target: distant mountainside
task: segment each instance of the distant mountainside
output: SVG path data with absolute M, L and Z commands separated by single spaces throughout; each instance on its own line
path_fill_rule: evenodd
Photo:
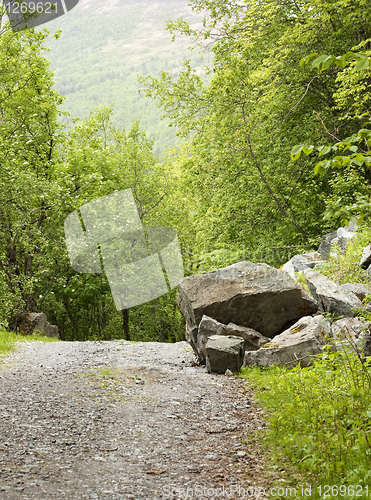
M 185 59 L 191 57 L 194 64 L 203 65 L 202 58 L 208 56 L 187 49 L 189 41 L 180 37 L 171 43 L 171 36 L 165 29 L 165 19 L 174 19 L 181 15 L 194 26 L 200 24 L 201 17 L 196 15 L 187 5 L 187 0 L 156 1 L 150 0 L 80 0 L 79 4 L 66 15 L 45 25 L 49 30 L 62 29 L 62 36 L 57 40 L 51 39 L 49 43 L 51 50 L 48 56 L 55 74 L 56 87 L 66 98 L 63 108 L 71 112 L 71 117 L 85 117 L 99 103 L 115 101 L 113 118 L 116 125 L 127 126 L 135 119 L 140 118 L 142 127 L 153 137 L 156 133 L 155 151 L 159 154 L 164 151 L 166 145 L 174 146 L 176 142 L 175 134 L 165 121 L 160 123 L 161 112 L 153 101 L 138 94 L 139 83 L 136 75 L 158 75 L 164 70 L 176 75 Z

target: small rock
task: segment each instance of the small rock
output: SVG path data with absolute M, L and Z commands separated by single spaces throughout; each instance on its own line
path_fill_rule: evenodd
M 242 338 L 231 336 L 211 336 L 206 345 L 207 358 L 206 359 L 206 368 L 209 373 L 213 373 L 224 374 L 228 369 L 237 373 L 241 368 L 243 363 L 245 350 L 244 345 L 244 341 Z

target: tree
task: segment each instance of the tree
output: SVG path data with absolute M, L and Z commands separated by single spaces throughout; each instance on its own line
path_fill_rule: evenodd
M 53 88 L 52 75 L 48 68 L 49 62 L 41 55 L 47 32 L 36 33 L 33 29 L 16 33 L 6 32 L 0 40 L 2 55 L 0 67 L 0 322 L 7 320 L 11 329 L 16 329 L 18 320 L 23 314 L 34 311 L 44 311 L 52 323 L 58 323 L 62 339 L 71 340 L 102 339 L 128 337 L 129 316 L 116 311 L 105 275 L 88 275 L 77 273 L 71 268 L 64 239 L 64 219 L 73 211 L 89 201 L 122 189 L 132 188 L 143 224 L 153 219 L 167 193 L 168 176 L 152 153 L 152 144 L 136 123 L 127 131 L 114 127 L 111 121 L 112 107 L 107 106 L 96 109 L 87 120 L 76 121 L 72 130 L 67 133 L 58 122 L 59 107 L 63 99 Z M 173 294 L 158 301 L 158 325 L 150 334 L 159 336 L 167 315 L 174 317 L 175 298 Z M 141 314 L 139 309 L 133 313 L 133 321 Z M 175 323 L 180 331 L 179 317 L 176 313 Z M 154 314 L 143 309 L 142 316 Z M 171 335 L 179 335 L 175 328 Z
M 371 82 L 370 65 L 371 51 L 353 52 L 370 45 L 371 39 L 368 39 L 340 56 L 311 54 L 301 60 L 300 65 L 306 68 L 311 60 L 311 67 L 317 69 L 320 74 L 335 64 L 342 69 L 337 78 L 338 86 L 333 94 L 337 109 L 344 111 L 344 119 L 351 123 L 354 131 L 350 136 L 345 137 L 339 127 L 330 131 L 318 113 L 322 125 L 328 137 L 328 144 L 317 146 L 303 144 L 297 145 L 292 149 L 291 156 L 293 160 L 298 160 L 303 152 L 307 156 L 314 155 L 316 150 L 319 158 L 326 157 L 318 162 L 314 169 L 315 174 L 329 177 L 332 190 L 326 201 L 325 219 L 340 219 L 343 224 L 347 224 L 352 219 L 357 218 L 359 224 L 371 217 L 371 173 L 370 169 L 371 163 L 371 130 L 364 127 L 370 124 L 370 86 Z
M 200 76 L 186 61 L 176 81 L 164 72 L 160 78 L 142 79 L 146 95 L 156 98 L 181 135 L 190 137 L 191 156 L 184 161 L 184 170 L 191 174 L 193 191 L 199 200 L 196 249 L 204 261 L 212 252 L 229 248 L 224 262 L 241 256 L 241 245 L 249 248 L 251 261 L 255 258 L 253 252 L 260 248 L 265 254 L 265 260 L 269 260 L 268 250 L 274 245 L 313 244 L 323 224 L 324 200 L 333 187 L 327 178 L 317 179 L 313 173 L 313 159 L 301 160 L 299 166 L 287 158 L 287 153 L 298 140 L 320 141 L 325 134 L 313 110 L 323 110 L 321 117 L 325 122 L 340 123 L 344 134 L 351 133 L 353 125 L 342 119 L 342 112 L 334 107 L 334 93 L 338 71 L 336 67 L 325 74 L 308 75 L 297 64 L 306 54 L 328 50 L 341 52 L 351 45 L 367 39 L 371 33 L 370 1 L 342 1 L 335 4 L 320 0 L 293 2 L 266 0 L 256 3 L 193 0 L 193 8 L 198 11 L 207 10 L 202 31 L 192 30 L 183 19 L 168 24 L 171 32 L 184 34 L 202 43 L 208 43 L 213 53 L 213 65 L 208 71 L 210 84 L 204 85 Z
M 58 203 L 60 189 L 53 176 L 57 142 L 61 130 L 57 120 L 58 108 L 62 101 L 61 96 L 52 89 L 53 84 L 52 75 L 48 68 L 48 61 L 41 55 L 42 45 L 48 33 L 29 30 L 21 33 L 4 32 L 0 40 L 0 48 L 2 56 L 0 60 L 0 165 L 0 214 L 1 218 L 0 241 L 0 269 L 2 285 L 1 315 L 12 318 L 13 328 L 16 324 L 17 314 L 25 310 L 32 311 L 36 309 L 36 298 L 43 275 L 49 266 L 53 268 L 55 264 L 51 258 L 45 258 L 47 248 L 53 245 L 53 236 L 50 230 L 50 212 Z
M 131 188 L 137 205 L 139 216 L 144 227 L 148 225 L 167 225 L 162 210 L 172 189 L 171 179 L 164 166 L 159 163 L 152 152 L 153 144 L 140 129 L 139 123 L 134 123 L 128 131 L 115 127 L 111 122 L 112 106 L 103 106 L 93 111 L 87 119 L 76 122 L 74 128 L 66 134 L 59 146 L 59 161 L 55 171 L 64 199 L 59 213 L 58 231 L 63 230 L 63 222 L 65 217 L 74 210 L 93 200 L 120 190 Z M 65 249 L 60 264 L 61 273 L 54 283 L 43 305 L 51 312 L 60 328 L 63 338 L 67 340 L 76 340 L 120 338 L 130 339 L 141 338 L 147 340 L 179 338 L 182 324 L 178 314 L 174 314 L 175 297 L 173 292 L 148 304 L 136 306 L 130 310 L 116 311 L 105 274 L 90 275 L 78 273 L 72 270 Z M 162 338 L 163 325 L 167 324 L 169 315 L 174 319 L 172 329 Z

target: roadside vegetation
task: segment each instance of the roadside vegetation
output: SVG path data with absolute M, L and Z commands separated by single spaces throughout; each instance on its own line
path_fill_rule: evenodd
M 17 334 L 11 331 L 7 331 L 4 326 L 0 326 L 0 356 L 4 355 L 8 353 L 12 350 L 17 342 L 29 342 L 33 341 L 50 342 L 55 342 L 60 340 L 58 339 L 45 336 L 36 332 L 32 335 L 25 336 Z
M 331 352 L 330 345 L 314 362 L 312 366 L 304 368 L 298 366 L 292 369 L 276 366 L 267 368 L 257 367 L 247 367 L 242 370 L 242 376 L 256 387 L 256 397 L 265 409 L 269 425 L 264 435 L 265 443 L 276 459 L 283 461 L 288 459 L 294 472 L 303 477 L 302 482 L 312 485 L 312 498 L 323 498 L 325 485 L 335 486 L 328 491 L 329 498 L 358 498 L 367 497 L 371 476 L 371 357 L 364 358 L 349 341 L 349 345 L 344 351 Z M 350 282 L 369 284 L 365 271 L 358 266 L 362 250 L 370 241 L 371 231 L 368 226 L 359 231 L 359 235 L 353 240 L 345 254 L 331 257 L 320 270 L 330 278 L 341 283 Z

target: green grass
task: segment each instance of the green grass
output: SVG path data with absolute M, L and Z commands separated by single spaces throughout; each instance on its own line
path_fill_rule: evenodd
M 46 337 L 36 333 L 37 334 L 27 336 L 19 335 L 13 332 L 6 331 L 4 328 L 0 327 L 0 355 L 3 355 L 11 351 L 15 343 L 20 341 L 23 342 L 28 341 L 33 341 L 52 342 L 59 341 L 59 339 L 55 338 Z
M 249 367 L 243 369 L 241 375 L 256 387 L 256 397 L 267 411 L 268 429 L 265 434 L 265 442 L 277 460 L 289 460 L 296 472 L 301 474 L 305 481 L 314 486 L 335 485 L 360 485 L 365 488 L 371 481 L 371 359 L 364 360 L 350 349 L 343 352 L 326 352 L 311 367 L 290 369 L 275 366 L 269 368 Z M 343 495 L 338 498 L 353 498 L 352 495 Z M 312 498 L 316 498 L 314 490 Z

